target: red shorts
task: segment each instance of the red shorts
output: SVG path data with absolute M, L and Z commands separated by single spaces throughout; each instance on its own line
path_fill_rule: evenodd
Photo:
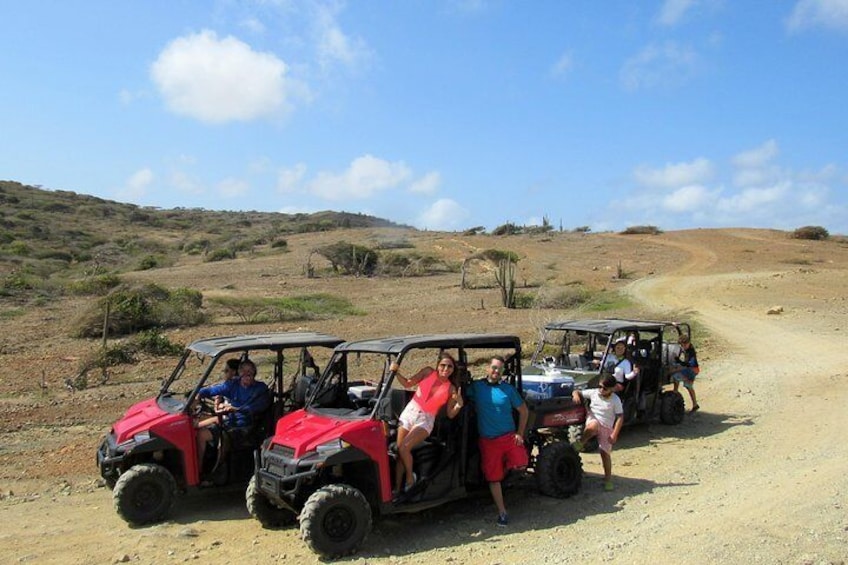
M 509 433 L 495 438 L 479 438 L 479 446 L 481 454 L 481 467 L 486 480 L 490 482 L 498 482 L 502 480 L 507 470 L 526 467 L 529 461 L 525 445 L 516 445 L 514 433 Z

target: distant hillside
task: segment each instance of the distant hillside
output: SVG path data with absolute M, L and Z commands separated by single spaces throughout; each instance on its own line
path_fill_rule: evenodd
M 53 294 L 50 281 L 57 279 L 67 280 L 101 274 L 153 268 L 170 264 L 181 254 L 202 254 L 207 257 L 231 257 L 242 252 L 252 252 L 259 247 L 281 251 L 285 249 L 287 234 L 369 227 L 405 227 L 387 220 L 361 214 L 327 211 L 310 214 L 288 214 L 264 212 L 212 211 L 201 209 L 161 209 L 121 203 L 63 190 L 49 191 L 11 181 L 0 181 L 0 298 L 24 294 L 31 295 L 38 290 Z

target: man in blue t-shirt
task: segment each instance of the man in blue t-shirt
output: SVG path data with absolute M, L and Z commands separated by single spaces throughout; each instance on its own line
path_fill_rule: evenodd
M 468 398 L 475 404 L 480 437 L 479 441 L 482 471 L 489 485 L 492 496 L 498 510 L 497 524 L 505 527 L 508 523 L 508 517 L 504 503 L 501 484 L 507 470 L 522 470 L 528 465 L 528 454 L 524 444 L 524 435 L 528 419 L 528 408 L 514 387 L 508 383 L 501 380 L 505 362 L 502 356 L 494 356 L 487 370 L 487 378 L 473 381 L 467 392 Z M 519 420 L 517 429 L 513 416 L 513 409 L 518 412 Z
M 228 379 L 217 384 L 202 388 L 198 392 L 198 398 L 223 397 L 224 401 L 215 403 L 216 416 L 202 420 L 197 425 L 197 440 L 198 458 L 201 470 L 202 469 L 207 442 L 214 440 L 218 442 L 221 431 L 218 421 L 220 416 L 225 429 L 249 429 L 254 423 L 254 416 L 266 410 L 272 401 L 267 384 L 255 380 L 257 370 L 255 364 L 248 359 L 239 364 L 239 379 Z

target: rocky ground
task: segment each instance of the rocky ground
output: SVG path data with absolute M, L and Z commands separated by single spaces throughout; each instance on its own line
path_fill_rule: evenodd
M 659 236 L 646 242 L 666 258 L 619 285 L 649 311 L 676 312 L 701 324 L 705 339 L 694 338 L 704 366 L 697 383 L 701 410 L 674 427 L 653 424 L 627 428 L 613 454 L 616 490 L 603 492 L 599 455 L 583 454 L 585 477 L 582 492 L 567 500 L 555 500 L 538 495 L 529 480 L 506 493 L 512 521 L 508 528 L 496 527 L 492 504 L 486 497 L 379 522 L 357 555 L 341 562 L 382 563 L 744 563 L 844 563 L 848 555 L 848 520 L 846 510 L 848 446 L 840 434 L 848 425 L 848 370 L 845 365 L 848 252 L 844 244 L 794 241 L 762 230 L 691 231 Z M 93 450 L 109 425 L 133 400 L 151 395 L 152 385 L 138 375 L 117 375 L 109 383 L 74 393 L 63 391 L 49 364 L 74 363 L 60 338 L 50 346 L 37 336 L 64 316 L 43 312 L 23 319 L 4 342 L 5 391 L 0 410 L 0 561 L 12 563 L 164 563 L 200 560 L 215 563 L 317 562 L 294 530 L 266 531 L 248 517 L 240 491 L 211 498 L 197 495 L 182 498 L 171 521 L 146 528 L 129 528 L 113 511 L 110 492 L 98 483 Z M 551 313 L 498 311 L 492 293 L 470 300 L 451 289 L 455 282 L 436 277 L 420 283 L 443 291 L 432 304 L 424 291 L 412 307 L 403 281 L 359 281 L 346 289 L 354 296 L 374 296 L 365 318 L 314 324 L 312 328 L 361 338 L 375 327 L 374 316 L 395 320 L 396 333 L 438 330 L 445 313 L 440 304 L 460 312 L 455 326 L 465 329 L 505 328 L 531 340 L 539 318 Z M 270 285 L 296 285 L 295 277 L 271 278 Z M 609 235 L 603 240 L 614 249 L 620 237 Z M 556 252 L 542 245 L 538 261 Z M 611 251 L 600 266 L 615 264 Z M 178 269 L 164 276 L 182 277 Z M 766 314 L 779 305 L 782 313 Z

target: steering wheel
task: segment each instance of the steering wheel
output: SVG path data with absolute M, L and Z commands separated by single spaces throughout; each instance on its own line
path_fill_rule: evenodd
M 216 414 L 214 403 L 214 399 L 207 397 L 201 398 L 199 397 L 195 399 L 196 406 L 194 410 L 195 416 L 215 416 Z

